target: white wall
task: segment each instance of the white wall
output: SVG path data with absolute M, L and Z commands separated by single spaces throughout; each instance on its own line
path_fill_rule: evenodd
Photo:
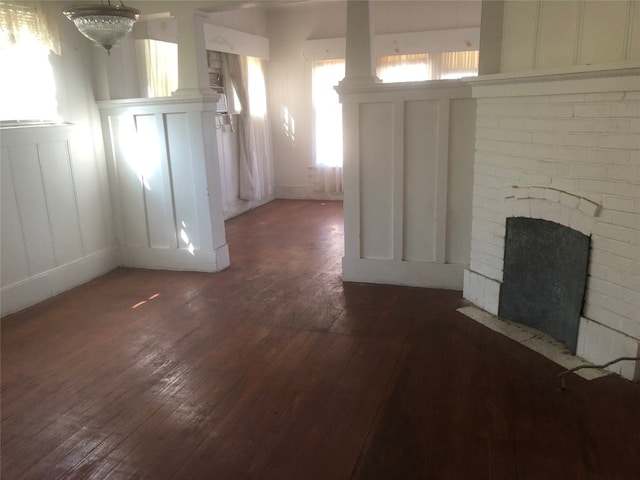
M 51 56 L 56 81 L 59 112 L 69 126 L 28 127 L 0 130 L 2 173 L 2 315 L 18 310 L 75 286 L 116 267 L 117 263 L 107 174 L 99 116 L 94 100 L 91 69 L 93 48 L 60 13 L 65 4 L 48 2 L 44 5 L 52 18 L 58 18 L 62 56 Z
M 574 65 L 591 65 L 636 60 L 640 60 L 640 3 L 633 0 L 605 1 L 591 0 L 581 1 L 504 1 L 504 14 L 501 67 L 502 72 L 524 71 L 534 69 L 544 69 Z
M 313 118 L 311 98 L 311 64 L 303 58 L 303 44 L 306 39 L 321 38 L 344 37 L 346 30 L 346 2 L 329 2 L 317 6 L 277 9 L 268 13 L 269 36 L 271 45 L 271 57 L 269 63 L 269 99 L 276 185 L 276 196 L 280 198 L 309 198 L 314 197 L 312 173 Z M 295 137 L 288 136 L 284 129 L 284 112 L 286 108 L 295 123 Z
M 481 0 L 429 1 L 399 0 L 392 1 L 375 0 L 371 3 L 371 13 L 375 34 L 383 34 L 403 32 L 412 32 L 453 29 L 475 27 L 480 25 Z
M 269 65 L 270 114 L 271 118 L 276 184 L 276 196 L 283 198 L 318 198 L 318 193 L 314 192 L 313 161 L 313 114 L 311 100 L 311 62 L 303 56 L 304 41 L 309 40 L 340 38 L 346 37 L 346 2 L 318 2 L 318 4 L 282 8 L 269 11 L 267 19 L 271 44 L 271 58 Z M 373 31 L 380 34 L 474 27 L 479 27 L 481 2 L 477 1 L 432 1 L 426 2 L 404 1 L 374 1 L 372 5 Z M 295 121 L 295 139 L 285 133 L 283 114 L 285 107 Z
M 240 31 L 249 34 L 265 37 L 268 35 L 267 20 L 266 10 L 260 8 L 250 8 L 246 9 L 239 9 L 227 11 L 213 12 L 208 15 L 208 23 Z

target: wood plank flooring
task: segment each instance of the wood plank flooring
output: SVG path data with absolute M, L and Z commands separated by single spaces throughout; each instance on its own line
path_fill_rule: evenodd
M 232 267 L 216 274 L 119 269 L 64 294 L 2 319 L 2 376 L 1 479 L 416 479 L 640 479 L 640 386 L 614 376 L 588 382 L 572 374 L 568 379 L 568 391 L 561 391 L 557 375 L 563 368 L 456 312 L 462 303 L 461 292 L 343 283 L 340 276 L 343 245 L 342 205 L 336 202 L 276 201 L 227 222 Z

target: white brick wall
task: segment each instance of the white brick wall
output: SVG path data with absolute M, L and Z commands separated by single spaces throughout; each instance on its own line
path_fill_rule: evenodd
M 484 86 L 477 98 L 477 118 L 472 237 L 470 270 L 465 277 L 465 297 L 484 308 L 496 305 L 497 299 L 485 299 L 487 291 L 496 292 L 486 284 L 502 282 L 505 219 L 511 215 L 546 219 L 574 228 L 592 236 L 592 251 L 583 322 L 590 322 L 581 327 L 578 353 L 588 359 L 607 361 L 628 354 L 640 339 L 640 88 L 607 91 L 607 79 L 598 82 L 598 92 L 570 93 L 572 79 L 564 76 L 561 93 L 533 95 L 527 91 L 527 84 L 523 85 L 521 95 L 508 90 L 508 96 L 501 96 L 501 84 L 493 88 Z M 632 369 L 621 369 L 621 373 L 628 377 Z M 529 92 L 539 92 L 537 86 Z

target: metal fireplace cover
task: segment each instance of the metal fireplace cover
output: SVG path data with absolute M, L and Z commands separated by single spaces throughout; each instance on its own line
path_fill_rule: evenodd
M 590 237 L 568 227 L 550 221 L 521 217 L 507 218 L 504 260 L 503 282 L 500 293 L 499 316 L 503 318 L 533 327 L 564 343 L 571 354 L 576 352 L 579 322 L 582 311 L 587 277 L 590 247 Z

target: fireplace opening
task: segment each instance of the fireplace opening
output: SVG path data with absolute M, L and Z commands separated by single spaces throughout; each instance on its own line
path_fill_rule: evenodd
M 570 352 L 575 354 L 576 350 L 579 324 L 583 306 L 590 250 L 590 237 L 568 227 L 550 221 L 521 217 L 507 218 L 505 244 L 503 280 L 500 293 L 499 312 L 500 317 L 530 326 L 548 334 L 565 345 Z

